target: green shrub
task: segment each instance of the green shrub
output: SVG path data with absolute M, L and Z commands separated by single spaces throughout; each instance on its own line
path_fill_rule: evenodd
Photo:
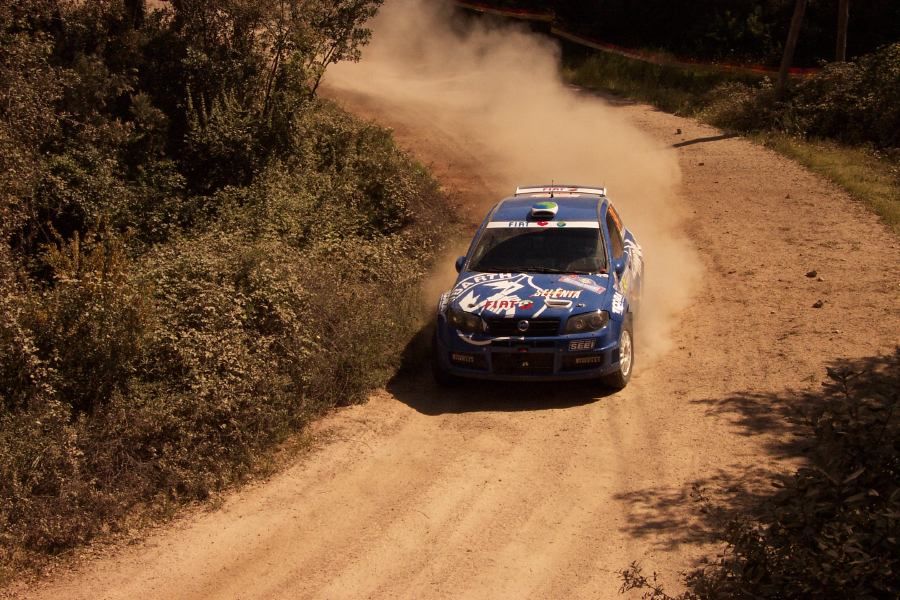
M 259 471 L 272 447 L 332 406 L 357 402 L 395 373 L 403 347 L 421 323 L 420 284 L 445 232 L 446 210 L 439 188 L 423 168 L 397 149 L 387 130 L 357 120 L 311 95 L 325 67 L 336 59 L 355 59 L 369 32 L 363 25 L 380 1 L 290 3 L 299 10 L 271 13 L 269 5 L 251 2 L 176 3 L 162 12 L 145 13 L 140 2 L 56 3 L 29 0 L 0 8 L 0 243 L 0 575 L 123 526 L 137 514 L 159 515 L 182 502 L 197 500 Z
M 849 63 L 833 63 L 825 65 L 820 73 L 803 81 L 797 88 L 792 103 L 798 114 L 800 128 L 806 135 L 831 138 L 850 143 L 871 143 L 884 148 L 900 148 L 900 41 Z
M 690 573 L 685 580 L 689 591 L 676 597 L 682 600 L 850 598 L 896 598 L 900 592 L 900 348 L 894 355 L 847 363 L 829 370 L 829 379 L 821 393 L 794 400 L 803 405 L 814 406 L 806 416 L 813 438 L 808 462 L 791 477 L 773 481 L 779 491 L 765 498 L 752 514 L 728 522 L 722 530 L 727 549 L 713 566 Z M 657 600 L 671 598 L 649 578 L 643 575 L 638 565 L 623 572 L 624 589 L 644 589 L 645 597 Z
M 778 99 L 768 78 L 755 85 L 726 81 L 695 100 L 701 117 L 722 128 L 745 132 L 774 131 L 813 138 L 832 139 L 851 144 L 868 144 L 887 149 L 900 147 L 900 42 L 883 48 L 874 54 L 863 56 L 853 62 L 826 64 L 820 72 L 799 81 L 785 99 Z
M 796 111 L 790 103 L 780 100 L 776 95 L 771 80 L 765 78 L 758 83 L 752 84 L 737 82 L 728 82 L 717 86 L 702 96 L 698 113 L 700 117 L 718 127 L 732 131 L 750 132 L 765 131 L 777 131 L 795 134 L 800 133 Z
M 124 255 L 124 249 L 118 239 L 82 242 L 77 234 L 72 240 L 49 248 L 45 257 L 46 264 L 52 270 L 53 284 L 31 298 L 29 323 L 39 352 L 53 373 L 53 383 L 57 397 L 72 407 L 75 413 L 91 413 L 116 392 L 125 392 L 141 352 L 147 317 L 146 294 L 129 280 L 130 265 Z

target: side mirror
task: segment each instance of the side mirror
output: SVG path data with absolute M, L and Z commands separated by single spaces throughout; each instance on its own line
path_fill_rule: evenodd
M 613 259 L 613 268 L 616 274 L 621 277 L 624 273 L 627 263 L 625 255 L 621 257 Z
M 456 259 L 455 264 L 455 268 L 458 273 L 462 271 L 464 265 L 466 260 L 466 256 L 460 256 Z

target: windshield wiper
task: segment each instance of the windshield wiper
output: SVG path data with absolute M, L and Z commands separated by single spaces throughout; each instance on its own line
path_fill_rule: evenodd
M 550 267 L 538 267 L 518 266 L 506 267 L 501 269 L 493 268 L 487 268 L 478 266 L 471 269 L 474 271 L 489 273 L 528 273 L 551 274 L 579 274 L 588 275 L 606 273 L 605 268 L 598 271 L 591 271 L 580 269 L 576 270 L 568 269 L 561 269 Z
M 563 274 L 570 273 L 574 273 L 575 271 L 560 269 L 549 267 L 511 266 L 513 267 L 507 267 L 501 270 L 485 269 L 478 269 L 478 270 L 487 272 L 532 273 Z

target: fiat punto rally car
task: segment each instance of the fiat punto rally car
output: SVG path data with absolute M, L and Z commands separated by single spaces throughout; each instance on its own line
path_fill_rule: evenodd
M 643 254 L 633 234 L 624 227 L 603 188 L 553 185 L 522 188 L 493 207 L 477 232 L 466 256 L 457 258 L 458 277 L 452 289 L 440 296 L 433 350 L 433 370 L 438 383 L 447 384 L 463 378 L 516 381 L 602 379 L 613 388 L 622 388 L 629 382 L 634 362 L 634 322 L 643 284 Z

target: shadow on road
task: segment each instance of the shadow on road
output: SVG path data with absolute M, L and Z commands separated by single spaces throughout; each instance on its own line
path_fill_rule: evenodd
M 722 134 L 713 136 L 701 137 L 672 144 L 672 148 L 679 148 L 697 144 L 725 140 L 739 136 L 736 134 L 730 133 L 728 134 Z
M 432 326 L 426 326 L 419 331 L 404 350 L 402 366 L 397 375 L 388 384 L 387 389 L 395 397 L 420 413 L 427 415 L 455 414 L 470 412 L 500 412 L 533 411 L 570 408 L 591 403 L 614 393 L 598 382 L 525 383 L 505 382 L 465 381 L 454 387 L 446 388 L 439 386 L 432 380 L 430 362 Z
M 615 500 L 627 506 L 628 522 L 624 529 L 630 537 L 640 539 L 653 538 L 653 546 L 660 550 L 674 550 L 684 544 L 692 545 L 706 543 L 713 543 L 721 539 L 722 526 L 732 517 L 739 514 L 751 514 L 754 508 L 772 489 L 770 483 L 776 475 L 768 468 L 762 466 L 751 468 L 734 466 L 730 468 L 720 469 L 708 476 L 694 481 L 680 489 L 669 487 L 654 487 L 621 493 L 614 496 Z
M 684 544 L 721 541 L 728 522 L 737 517 L 753 517 L 759 513 L 759 507 L 791 478 L 798 463 L 817 462 L 817 446 L 811 422 L 845 392 L 839 377 L 850 373 L 853 397 L 864 398 L 871 394 L 885 394 L 900 387 L 900 354 L 893 356 L 876 356 L 850 360 L 843 359 L 831 361 L 827 373 L 839 376 L 810 391 L 754 392 L 736 393 L 724 398 L 695 399 L 694 404 L 705 406 L 708 418 L 722 419 L 737 429 L 740 435 L 762 437 L 762 447 L 770 459 L 749 466 L 745 463 L 737 464 L 688 483 L 682 488 L 650 487 L 617 495 L 616 499 L 627 505 L 630 517 L 624 531 L 636 538 L 652 538 L 655 546 L 661 549 L 672 549 Z

